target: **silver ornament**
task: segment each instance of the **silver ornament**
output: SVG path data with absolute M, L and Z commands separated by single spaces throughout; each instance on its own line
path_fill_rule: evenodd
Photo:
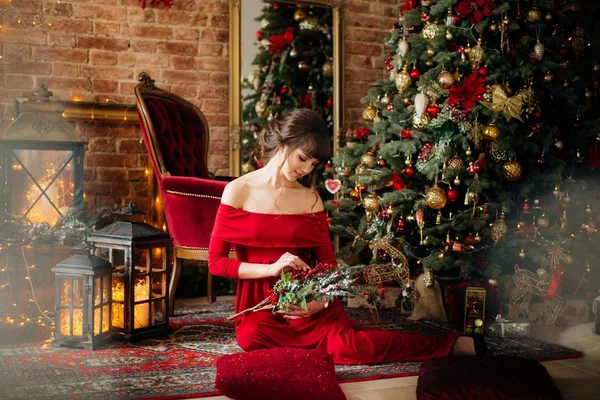
M 398 53 L 403 57 L 406 55 L 409 49 L 409 43 L 404 39 L 400 41 L 398 47 Z
M 540 60 L 542 59 L 545 51 L 545 48 L 543 44 L 538 41 L 535 45 L 533 51 L 530 56 L 535 59 Z

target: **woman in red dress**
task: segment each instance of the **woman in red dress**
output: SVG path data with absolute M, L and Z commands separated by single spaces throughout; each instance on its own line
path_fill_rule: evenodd
M 328 159 L 330 147 L 326 125 L 317 114 L 307 109 L 300 109 L 288 113 L 281 122 L 274 119 L 259 139 L 261 154 L 268 161 L 264 167 L 230 182 L 225 188 L 214 226 L 209 249 L 209 269 L 212 274 L 238 280 L 235 308 L 236 312 L 252 307 L 265 299 L 283 271 L 309 268 L 317 263 L 336 263 L 322 201 L 314 188 L 318 170 L 317 165 Z M 430 337 L 420 334 L 361 327 L 351 321 L 338 300 L 329 303 L 322 301 L 309 302 L 307 310 L 297 308 L 288 313 L 274 314 L 270 310 L 247 313 L 236 318 L 235 325 L 237 342 L 246 351 L 266 348 L 287 347 L 323 350 L 331 354 L 336 364 L 373 364 L 438 358 L 450 355 L 475 355 L 473 338 L 460 337 L 456 332 Z M 310 187 L 303 186 L 297 179 L 310 174 Z M 237 260 L 228 259 L 228 254 L 232 245 L 237 255 Z

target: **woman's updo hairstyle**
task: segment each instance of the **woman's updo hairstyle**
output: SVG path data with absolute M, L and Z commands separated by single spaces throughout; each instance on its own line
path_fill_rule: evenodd
M 318 160 L 320 164 L 324 163 L 330 156 L 330 149 L 331 147 L 329 130 L 320 115 L 312 109 L 301 108 L 288 112 L 281 120 L 273 118 L 259 136 L 258 151 L 258 156 L 261 161 L 266 163 L 273 158 L 281 146 L 287 146 L 286 159 L 293 150 L 298 149 L 302 150 L 309 156 Z M 309 176 L 310 187 L 313 187 L 319 172 L 319 166 L 317 164 Z

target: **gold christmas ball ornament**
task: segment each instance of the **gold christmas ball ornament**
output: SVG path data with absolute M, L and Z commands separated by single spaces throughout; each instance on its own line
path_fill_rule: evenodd
M 500 135 L 500 131 L 498 127 L 494 125 L 487 125 L 483 128 L 482 133 L 482 135 L 485 140 L 496 141 Z
M 544 74 L 543 79 L 545 83 L 550 83 L 552 82 L 554 77 L 553 76 L 550 72 L 546 72 L 548 73 Z
M 395 85 L 399 93 L 400 94 L 404 93 L 410 86 L 412 82 L 412 80 L 407 70 L 407 67 L 405 66 L 402 72 L 398 73 L 395 79 Z
M 453 182 L 455 186 L 459 186 L 462 183 L 459 177 L 457 175 Z
M 333 75 L 333 67 L 332 62 L 328 61 L 323 64 L 322 69 L 323 75 L 326 77 L 332 77 Z
M 514 160 L 509 160 L 503 164 L 503 174 L 505 179 L 509 181 L 515 181 L 521 178 L 522 174 L 522 166 L 518 161 Z
M 427 67 L 431 67 L 433 66 L 433 62 L 431 60 L 427 60 L 426 59 L 425 64 Z
M 296 10 L 293 17 L 295 22 L 300 22 L 304 21 L 307 17 L 307 16 L 306 12 L 302 9 L 297 9 L 299 10 Z
M 522 248 L 519 253 L 519 257 L 523 259 L 526 258 L 527 255 L 526 254 L 525 250 Z
M 488 26 L 488 30 L 492 33 L 496 33 L 498 30 L 498 25 L 494 22 L 493 22 Z
M 537 225 L 541 228 L 547 228 L 550 226 L 550 222 L 548 218 L 543 212 L 541 216 L 537 218 Z
M 596 62 L 597 63 L 594 63 L 593 67 L 593 71 L 598 72 L 600 72 L 600 64 Z
M 493 278 L 489 278 L 491 279 L 488 279 L 488 283 L 490 287 L 497 287 L 498 285 L 498 280 Z
M 562 150 L 564 147 L 564 142 L 560 140 L 556 140 L 555 142 L 555 146 L 558 150 Z
M 448 71 L 443 71 L 438 75 L 437 80 L 437 82 L 440 87 L 441 88 L 445 90 L 449 89 L 453 86 L 455 82 L 454 77 L 452 73 Z
M 425 202 L 427 206 L 433 209 L 438 210 L 443 208 L 447 204 L 447 199 L 445 191 L 437 186 L 437 184 L 432 188 L 428 190 L 425 196 Z
M 362 113 L 362 117 L 365 121 L 370 122 L 372 122 L 377 116 L 377 109 L 374 105 L 370 105 L 364 109 Z
M 504 219 L 504 217 L 501 217 L 493 224 L 490 235 L 492 240 L 495 242 L 499 242 L 500 241 L 505 237 L 508 232 L 508 227 Z
M 451 32 L 450 31 L 446 31 L 446 35 L 445 36 L 446 40 L 450 41 L 451 40 L 453 39 L 453 36 Z
M 537 23 L 535 22 L 540 22 L 544 16 L 543 15 L 542 11 L 538 8 L 537 7 L 533 7 L 527 11 L 526 18 L 528 22 Z
M 427 22 L 422 31 L 422 33 L 423 39 L 427 42 L 432 42 L 436 35 L 439 28 L 438 24 Z
M 255 111 L 258 116 L 262 116 L 266 110 L 267 106 L 267 104 L 265 100 L 261 99 L 257 101 L 255 105 Z
M 362 203 L 366 211 L 371 212 L 375 212 L 379 209 L 380 203 L 378 196 L 374 194 L 367 194 L 363 196 Z
M 419 117 L 416 113 L 413 115 L 412 122 L 414 127 L 418 129 L 423 129 L 427 127 L 430 121 L 428 114 L 424 113 L 420 116 Z
M 436 53 L 434 49 L 432 48 L 428 48 L 426 51 L 426 55 L 429 57 L 433 57 Z
M 553 18 L 552 14 L 550 12 L 549 10 L 545 17 L 546 21 L 551 21 Z
M 377 161 L 375 153 L 371 150 L 369 150 L 361 156 L 360 160 L 361 161 L 359 162 L 367 168 L 374 168 L 376 164 Z
M 251 163 L 243 163 L 242 166 L 242 174 L 246 174 L 250 172 L 255 171 L 255 168 L 253 164 Z

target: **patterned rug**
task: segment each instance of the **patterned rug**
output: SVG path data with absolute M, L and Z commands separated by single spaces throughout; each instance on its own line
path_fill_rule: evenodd
M 232 314 L 232 302 L 220 302 L 215 304 L 177 310 L 177 315 L 170 321 L 174 332 L 167 338 L 148 340 L 134 344 L 127 344 L 115 342 L 100 350 L 92 351 L 45 347 L 40 344 L 0 346 L 0 399 L 32 399 L 77 400 L 160 398 L 179 399 L 216 395 L 214 385 L 216 360 L 222 355 L 241 351 L 235 340 L 233 324 L 224 318 Z M 579 352 L 562 346 L 531 338 L 519 339 L 488 339 L 488 346 L 492 354 L 511 354 L 538 360 L 572 358 L 580 356 Z M 407 320 L 394 311 L 382 311 L 379 315 L 379 321 L 375 323 L 370 312 L 362 309 L 348 309 L 351 318 L 367 325 L 374 325 L 386 329 L 399 329 L 430 335 L 438 335 L 449 329 L 448 325 Z M 336 366 L 339 379 L 344 382 L 417 375 L 421 362 L 400 362 L 391 364 L 371 366 Z

